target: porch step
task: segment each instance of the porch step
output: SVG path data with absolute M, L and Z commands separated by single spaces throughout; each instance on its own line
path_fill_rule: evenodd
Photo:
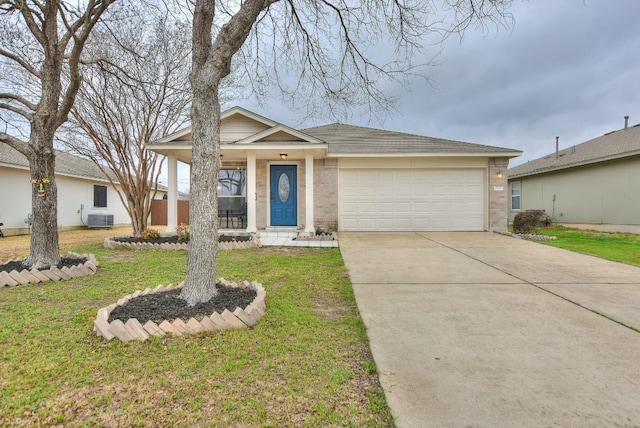
M 285 230 L 281 229 L 277 230 L 270 230 L 268 229 L 263 231 L 259 231 L 258 233 L 261 239 L 276 238 L 282 238 L 293 239 L 298 237 L 299 233 L 295 228 L 292 230 Z
M 270 226 L 266 227 L 264 231 L 258 231 L 262 239 L 275 238 L 286 238 L 290 240 L 298 237 L 300 230 L 295 227 L 278 227 Z

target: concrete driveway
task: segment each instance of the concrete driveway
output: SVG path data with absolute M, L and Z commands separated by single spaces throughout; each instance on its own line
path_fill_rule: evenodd
M 366 325 L 372 351 L 387 399 L 399 427 L 640 427 L 640 268 L 625 265 L 491 233 L 340 233 L 340 247 L 352 281 L 359 310 Z

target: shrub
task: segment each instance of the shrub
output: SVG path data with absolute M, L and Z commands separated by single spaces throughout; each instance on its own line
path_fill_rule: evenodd
M 542 210 L 529 210 L 517 214 L 514 219 L 513 226 L 515 233 L 529 233 L 537 228 L 549 226 L 552 222 L 552 218 Z
M 176 229 L 176 233 L 178 237 L 178 239 L 182 241 L 186 241 L 190 239 L 190 231 L 189 226 L 184 224 L 185 223 L 181 223 Z
M 147 228 L 141 232 L 141 237 L 145 239 L 156 239 L 160 238 L 160 234 L 158 230 L 149 228 Z

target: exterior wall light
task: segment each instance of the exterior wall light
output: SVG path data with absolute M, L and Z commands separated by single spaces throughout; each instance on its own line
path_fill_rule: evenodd
M 498 179 L 502 179 L 503 178 L 503 174 L 502 171 L 498 171 L 496 175 L 496 176 Z
M 283 160 L 287 160 L 288 156 L 288 154 L 286 153 L 280 153 L 280 159 Z

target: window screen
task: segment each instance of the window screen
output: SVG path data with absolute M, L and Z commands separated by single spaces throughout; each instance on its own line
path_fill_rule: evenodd
M 94 185 L 93 206 L 100 208 L 107 208 L 107 187 L 100 185 Z

